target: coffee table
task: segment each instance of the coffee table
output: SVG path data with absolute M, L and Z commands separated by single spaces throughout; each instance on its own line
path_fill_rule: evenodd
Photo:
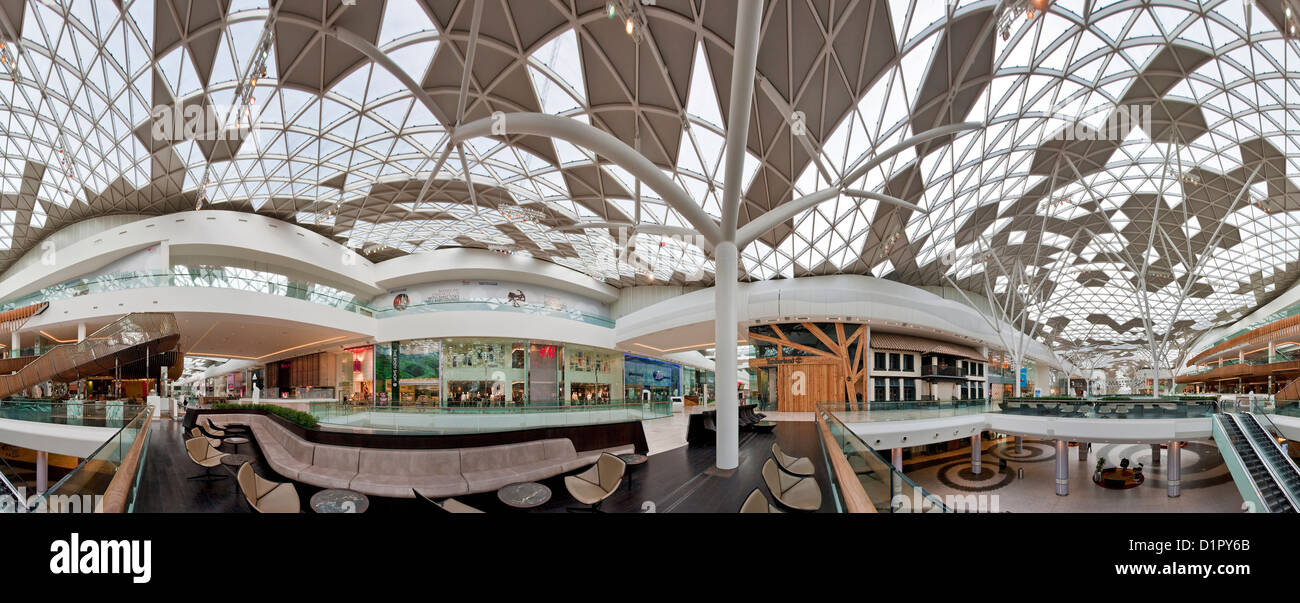
M 632 468 L 645 464 L 648 460 L 648 456 L 642 454 L 629 453 L 617 455 L 619 459 L 624 461 L 628 468 L 627 475 L 628 489 L 632 489 Z
M 523 482 L 506 485 L 497 491 L 497 496 L 501 502 L 513 508 L 526 509 L 537 507 L 549 501 L 552 494 L 550 489 L 545 485 L 534 482 Z
M 309 505 L 316 513 L 364 513 L 368 508 L 369 503 L 367 495 L 351 490 L 334 488 L 320 491 L 313 495 L 309 501 Z
M 223 443 L 229 443 L 235 445 L 235 452 L 238 453 L 240 445 L 248 443 L 250 441 L 244 437 L 227 437 L 222 440 Z
M 241 467 L 245 463 L 249 463 L 253 462 L 253 458 L 251 456 L 242 454 L 228 454 L 221 458 L 221 464 L 237 468 Z

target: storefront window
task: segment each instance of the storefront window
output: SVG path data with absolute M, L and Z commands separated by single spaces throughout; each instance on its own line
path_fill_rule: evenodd
M 680 365 L 652 359 L 629 355 L 625 355 L 625 399 L 629 401 L 670 401 L 672 397 L 680 395 Z
M 407 340 L 399 343 L 396 356 L 397 375 L 395 379 L 399 396 L 397 401 L 399 405 L 437 406 L 440 402 L 440 363 L 441 341 L 436 339 Z
M 526 398 L 525 378 L 528 342 L 502 339 L 457 338 L 443 340 L 442 378 L 446 381 L 446 401 L 449 406 L 484 406 L 522 403 Z
M 584 404 L 607 403 L 617 398 L 624 390 L 624 374 L 623 355 L 618 352 L 570 344 L 564 346 L 564 377 L 566 384 L 565 398 L 569 404 L 579 405 Z
M 702 402 L 713 399 L 715 394 L 714 372 L 687 366 L 683 367 L 684 383 L 684 395 L 698 397 Z M 763 377 L 758 377 L 762 372 L 755 372 L 753 377 L 757 380 L 752 389 L 761 397 L 765 395 L 766 381 Z
M 374 377 L 374 345 L 345 350 L 340 359 L 340 381 L 350 376 L 351 390 L 345 399 L 355 403 L 372 403 L 374 399 L 375 388 Z

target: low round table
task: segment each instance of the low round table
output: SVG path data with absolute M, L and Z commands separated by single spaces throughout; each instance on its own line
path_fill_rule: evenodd
M 497 496 L 501 502 L 513 508 L 526 509 L 537 507 L 549 501 L 552 494 L 548 486 L 534 482 L 522 482 L 507 485 L 497 490 Z
M 368 508 L 369 502 L 366 495 L 355 491 L 344 489 L 326 489 L 314 494 L 309 501 L 309 505 L 316 513 L 364 513 Z
M 623 460 L 628 467 L 627 477 L 628 487 L 629 491 L 632 487 L 632 468 L 645 464 L 648 460 L 647 456 L 642 454 L 629 453 L 617 455 L 619 459 Z
M 222 443 L 229 443 L 235 445 L 235 452 L 238 453 L 240 445 L 248 443 L 250 441 L 244 437 L 227 437 L 222 440 Z
M 769 432 L 773 431 L 777 424 L 775 421 L 764 420 L 754 423 L 751 427 L 752 430 L 758 432 Z
M 253 458 L 251 456 L 242 454 L 228 454 L 221 458 L 221 464 L 237 468 L 241 467 L 245 463 L 249 463 L 253 462 Z
M 1107 468 L 1100 472 L 1100 480 L 1094 476 L 1094 483 L 1101 487 L 1109 489 L 1126 489 L 1138 487 L 1145 481 L 1145 477 L 1142 472 L 1138 472 L 1133 469 L 1125 469 L 1117 467 Z

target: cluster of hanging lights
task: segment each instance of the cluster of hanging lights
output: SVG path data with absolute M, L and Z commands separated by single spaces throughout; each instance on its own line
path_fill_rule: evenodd
M 635 2 L 624 0 L 606 0 L 606 16 L 610 19 L 623 19 L 625 32 L 630 36 L 636 37 L 645 27 L 644 17 L 636 7 Z
M 1005 41 L 1011 37 L 1012 26 L 1021 15 L 1025 16 L 1026 20 L 1031 21 L 1039 14 L 1044 13 L 1050 6 L 1053 0 L 1013 0 L 1004 10 L 999 19 L 998 27 L 1001 38 Z

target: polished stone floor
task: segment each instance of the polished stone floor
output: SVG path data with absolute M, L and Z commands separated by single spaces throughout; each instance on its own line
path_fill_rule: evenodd
M 996 495 L 999 510 L 1005 512 L 1032 513 L 1086 512 L 1109 513 L 1182 512 L 1241 512 L 1242 499 L 1213 441 L 1191 441 L 1181 451 L 1182 495 L 1174 499 L 1166 496 L 1167 452 L 1162 450 L 1162 465 L 1153 465 L 1150 446 L 1146 444 L 1110 444 L 1094 443 L 1082 462 L 1077 447 L 1069 447 L 1069 495 L 1055 496 L 1055 449 L 1051 443 L 1026 438 L 1022 455 L 1015 454 L 1014 440 L 1008 439 L 984 443 L 981 474 L 977 476 L 970 471 L 970 449 L 910 460 L 904 464 L 904 473 L 925 489 L 941 496 L 977 494 Z M 1122 458 L 1129 458 L 1133 466 L 1143 462 L 1146 481 L 1136 488 L 1120 490 L 1102 488 L 1093 483 L 1091 478 L 1097 459 L 1106 457 L 1108 467 L 1117 466 Z M 999 471 L 999 458 L 1008 460 L 1008 470 Z M 1024 478 L 1018 477 L 1018 470 L 1024 468 Z

